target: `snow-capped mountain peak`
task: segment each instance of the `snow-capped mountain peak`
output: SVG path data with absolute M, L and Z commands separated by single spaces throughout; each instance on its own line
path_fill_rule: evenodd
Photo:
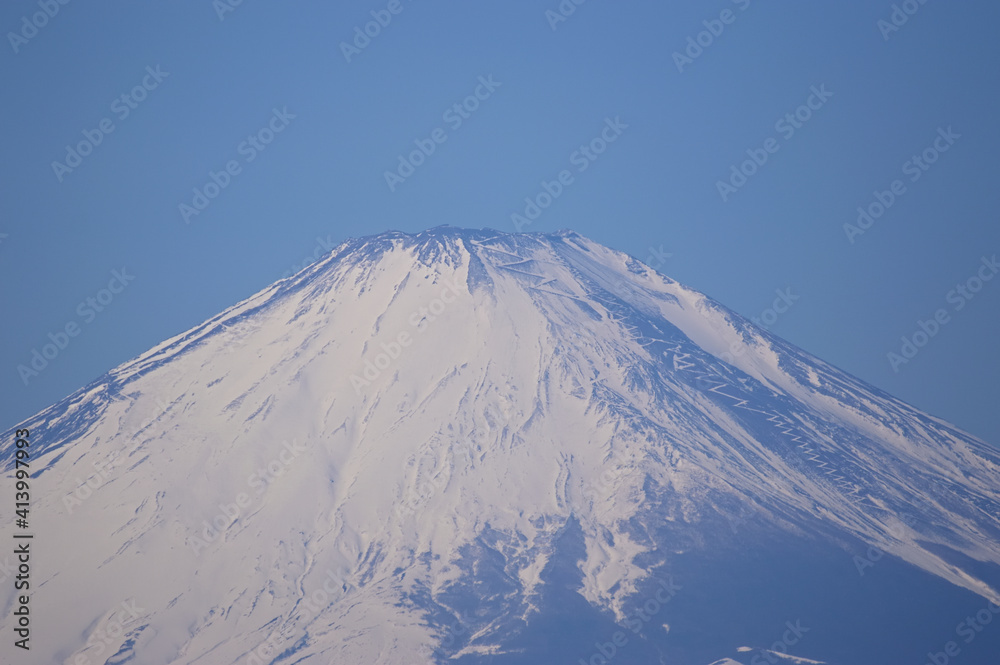
M 593 661 L 613 645 L 615 663 L 652 662 L 657 655 L 700 665 L 726 656 L 739 658 L 737 637 L 698 637 L 680 609 L 725 604 L 728 595 L 690 564 L 774 547 L 803 548 L 863 579 L 870 567 L 898 570 L 943 584 L 956 598 L 1000 602 L 994 566 L 1000 561 L 1000 456 L 994 448 L 813 358 L 716 302 L 631 258 L 572 232 L 513 234 L 441 226 L 415 235 L 393 232 L 344 242 L 316 263 L 120 367 L 23 424 L 39 442 L 41 531 L 53 542 L 40 555 L 38 593 L 77 598 L 50 617 L 62 629 L 39 647 L 41 662 L 260 663 L 411 663 L 417 657 L 466 663 Z M 108 612 L 127 599 L 143 609 L 117 636 L 104 641 Z M 816 632 L 801 639 L 802 656 L 824 653 Z

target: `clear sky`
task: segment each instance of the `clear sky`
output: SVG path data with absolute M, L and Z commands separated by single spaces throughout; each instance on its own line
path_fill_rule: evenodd
M 982 0 L 968 2 L 847 0 L 827 3 L 712 0 L 707 2 L 509 0 L 495 3 L 435 3 L 422 0 L 277 3 L 226 0 L 164 3 L 97 3 L 18 0 L 0 7 L 4 149 L 0 170 L 0 301 L 5 318 L 0 351 L 1 427 L 10 426 L 147 349 L 257 291 L 344 238 L 389 230 L 416 231 L 441 224 L 529 232 L 569 228 L 630 254 L 713 297 L 836 366 L 999 445 L 1000 285 L 987 261 L 1000 252 L 997 99 L 1000 5 Z M 36 375 L 21 375 L 51 335 L 66 346 Z M 559 194 L 536 216 L 525 201 L 546 191 Z M 857 227 L 859 205 L 877 215 Z

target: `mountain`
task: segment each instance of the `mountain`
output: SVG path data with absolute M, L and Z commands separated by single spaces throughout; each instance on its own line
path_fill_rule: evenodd
M 824 662 L 843 665 L 902 663 L 993 663 L 1000 646 L 1000 537 L 1000 451 L 834 368 L 638 261 L 574 233 L 518 234 L 440 227 L 413 235 L 395 232 L 346 241 L 316 263 L 116 369 L 25 422 L 32 455 L 32 648 L 16 662 L 55 663 L 327 664 L 594 665 Z M 7 484 L 13 484 L 15 429 L 2 437 Z M 17 595 L 8 580 L 0 594 L 6 608 L 15 608 Z M 8 610 L 0 629 L 9 639 L 17 622 Z

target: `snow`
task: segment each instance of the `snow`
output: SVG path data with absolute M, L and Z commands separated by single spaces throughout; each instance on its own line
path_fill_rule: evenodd
M 585 536 L 582 597 L 622 619 L 627 601 L 651 575 L 637 560 L 653 546 L 635 540 L 627 524 L 645 511 L 643 486 L 651 481 L 671 490 L 673 501 L 657 519 L 745 518 L 721 507 L 723 495 L 781 526 L 790 509 L 816 518 L 995 602 L 1000 595 L 970 573 L 928 551 L 927 544 L 945 542 L 975 559 L 998 562 L 999 457 L 983 443 L 876 391 L 764 332 L 706 297 L 657 274 L 633 259 L 571 233 L 544 235 L 438 229 L 413 236 L 396 233 L 345 242 L 327 257 L 109 373 L 106 377 L 24 423 L 46 441 L 46 481 L 37 487 L 38 532 L 52 539 L 35 566 L 46 594 L 78 600 L 52 610 L 51 624 L 61 628 L 38 642 L 34 663 L 72 662 L 118 604 L 133 598 L 144 614 L 131 628 L 145 663 L 237 663 L 263 644 L 294 650 L 298 662 L 404 663 L 411 654 L 434 651 L 441 637 L 425 616 L 432 607 L 459 616 L 450 593 L 470 575 L 468 552 L 486 535 L 495 533 L 511 588 L 508 613 L 531 617 L 556 536 L 572 515 Z M 119 454 L 124 461 L 70 513 L 65 500 L 100 462 Z M 500 652 L 487 618 L 467 653 Z M 927 528 L 900 525 L 898 513 L 916 504 Z M 961 484 L 963 495 L 944 497 L 944 482 Z M 108 644 L 104 658 L 126 643 L 127 634 Z

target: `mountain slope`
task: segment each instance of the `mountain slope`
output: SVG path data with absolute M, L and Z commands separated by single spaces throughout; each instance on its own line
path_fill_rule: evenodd
M 34 523 L 40 538 L 34 600 L 46 609 L 48 630 L 32 654 L 39 662 L 268 663 L 554 662 L 691 663 L 742 657 L 736 646 L 771 649 L 803 611 L 813 622 L 794 655 L 838 662 L 885 662 L 878 636 L 909 636 L 920 659 L 919 635 L 939 651 L 965 609 L 1000 602 L 1000 455 L 994 448 L 811 357 L 714 302 L 628 257 L 570 232 L 516 235 L 441 227 L 419 234 L 390 233 L 345 242 L 325 258 L 182 335 L 172 338 L 19 426 L 31 429 L 37 469 Z M 845 646 L 843 632 L 871 595 L 885 608 L 935 602 L 944 618 L 905 617 Z M 123 601 L 139 607 L 117 638 L 107 631 Z M 1 442 L 10 460 L 12 431 Z M 743 577 L 718 584 L 736 569 Z

